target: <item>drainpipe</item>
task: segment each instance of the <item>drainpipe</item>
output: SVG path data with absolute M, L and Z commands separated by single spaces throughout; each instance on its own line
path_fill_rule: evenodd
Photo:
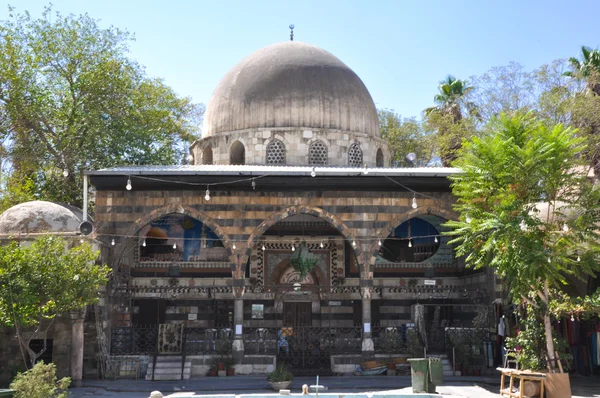
M 88 208 L 88 176 L 84 174 L 83 179 L 83 222 L 87 221 L 88 216 L 87 212 Z

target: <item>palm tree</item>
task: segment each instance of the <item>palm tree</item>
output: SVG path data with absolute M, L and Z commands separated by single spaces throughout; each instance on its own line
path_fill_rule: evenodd
M 436 106 L 425 109 L 425 115 L 428 117 L 436 116 L 449 117 L 452 124 L 459 124 L 463 118 L 463 112 L 465 111 L 474 116 L 479 117 L 476 105 L 467 99 L 467 95 L 472 91 L 473 87 L 468 85 L 468 81 L 457 79 L 449 74 L 445 80 L 441 81 L 438 87 L 439 93 L 435 95 L 434 100 Z M 450 142 L 448 143 L 447 148 L 442 149 L 441 157 L 443 166 L 448 167 L 455 158 L 457 150 L 460 149 L 462 137 L 456 136 L 454 137 L 448 137 Z M 449 135 L 449 127 L 442 125 L 438 129 L 439 138 Z
M 586 91 L 590 92 L 596 95 L 600 95 L 600 83 L 599 79 L 600 75 L 600 53 L 598 49 L 592 49 L 582 45 L 581 52 L 582 57 L 581 61 L 574 57 L 568 58 L 571 65 L 572 71 L 568 71 L 563 74 L 565 76 L 579 78 L 586 80 Z

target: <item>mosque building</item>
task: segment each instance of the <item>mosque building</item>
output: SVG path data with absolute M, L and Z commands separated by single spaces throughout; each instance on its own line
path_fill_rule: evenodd
M 262 48 L 235 65 L 219 82 L 206 109 L 203 138 L 191 144 L 188 164 L 169 166 L 132 166 L 90 171 L 86 174 L 95 190 L 94 239 L 102 244 L 102 258 L 114 271 L 101 300 L 86 321 L 85 347 L 70 347 L 84 351 L 83 374 L 117 369 L 121 378 L 129 374 L 150 380 L 187 378 L 207 374 L 219 356 L 232 356 L 237 374 L 266 373 L 281 359 L 295 372 L 345 373 L 354 371 L 357 364 L 372 358 L 447 352 L 446 328 L 473 327 L 474 318 L 484 316 L 501 293 L 492 272 L 467 270 L 462 260 L 456 257 L 444 233 L 444 221 L 456 219 L 449 178 L 457 169 L 434 167 L 392 167 L 390 149 L 380 136 L 377 110 L 369 91 L 356 73 L 331 53 L 312 45 L 289 40 Z

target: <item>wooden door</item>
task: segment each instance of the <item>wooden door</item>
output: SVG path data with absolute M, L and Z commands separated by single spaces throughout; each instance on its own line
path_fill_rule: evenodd
M 284 302 L 283 315 L 283 326 L 295 328 L 308 327 L 312 326 L 312 307 L 310 302 Z

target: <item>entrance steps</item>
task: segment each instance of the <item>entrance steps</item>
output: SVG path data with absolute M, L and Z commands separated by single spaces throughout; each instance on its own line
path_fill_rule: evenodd
M 460 371 L 454 372 L 453 366 L 451 361 L 446 354 L 429 354 L 426 356 L 434 358 L 440 358 L 442 363 L 443 368 L 444 376 L 459 376 L 461 375 Z
M 156 367 L 153 369 L 153 362 L 150 361 L 146 375 L 146 380 L 152 380 L 152 373 L 154 369 L 154 380 L 173 381 L 182 379 L 182 356 L 158 356 L 156 359 Z M 183 369 L 183 380 L 187 380 L 190 379 L 191 373 L 191 361 L 186 360 Z

